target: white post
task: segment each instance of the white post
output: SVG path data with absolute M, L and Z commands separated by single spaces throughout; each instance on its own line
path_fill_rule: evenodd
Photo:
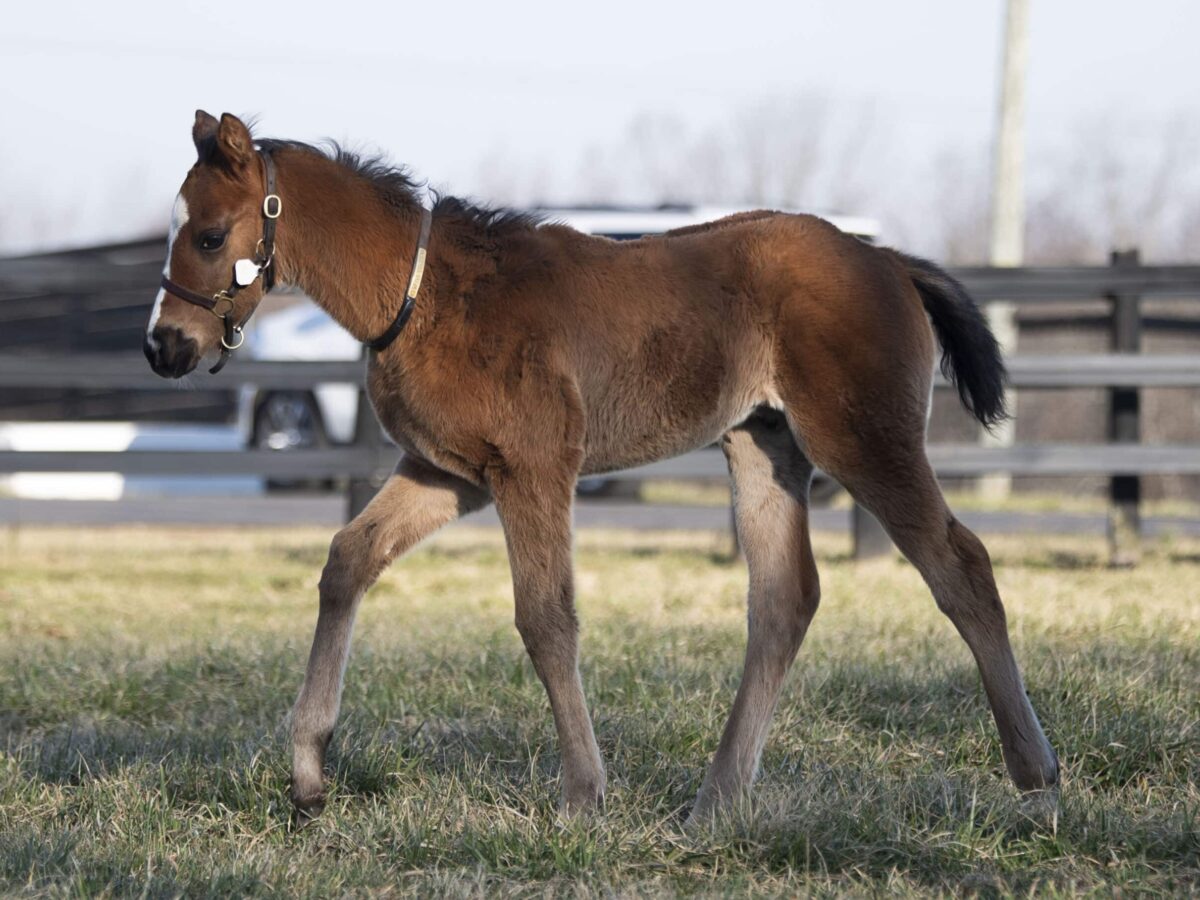
M 1000 99 L 994 157 L 994 177 L 991 209 L 990 262 L 992 266 L 1018 266 L 1022 264 L 1025 217 L 1024 179 L 1024 138 L 1025 74 L 1028 55 L 1028 0 L 1007 0 Z M 1014 304 L 1000 301 L 987 304 L 987 318 L 1005 354 L 1016 351 L 1017 333 Z M 992 473 L 980 479 L 980 493 L 991 499 L 1003 499 L 1011 493 L 1012 477 L 1007 473 Z M 981 441 L 986 446 L 1012 446 L 1015 435 L 1015 419 L 1010 419 L 997 425 L 994 432 L 983 431 Z M 1010 390 L 1008 398 L 1010 412 L 1015 415 L 1017 400 L 1015 392 Z

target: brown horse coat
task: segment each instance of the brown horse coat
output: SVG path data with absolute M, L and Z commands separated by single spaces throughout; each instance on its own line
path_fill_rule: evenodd
M 1003 369 L 994 338 L 963 287 L 931 263 L 862 243 L 819 218 L 758 211 L 635 241 L 617 242 L 443 197 L 434 206 L 427 269 L 412 319 L 396 341 L 368 363 L 368 391 L 382 424 L 406 453 L 396 472 L 365 511 L 335 538 L 320 585 L 320 613 L 307 675 L 294 714 L 294 800 L 309 814 L 322 806 L 324 751 L 335 725 L 354 614 L 363 593 L 391 561 L 437 527 L 493 501 L 505 527 L 513 571 L 517 626 L 549 695 L 563 754 L 563 808 L 572 812 L 597 804 L 604 791 L 604 772 L 580 684 L 571 564 L 571 505 L 577 477 L 637 465 L 722 440 L 734 483 L 736 520 L 750 571 L 750 630 L 745 677 L 693 815 L 702 817 L 745 790 L 753 778 L 782 682 L 819 602 L 819 585 L 808 537 L 807 492 L 814 464 L 835 476 L 874 512 L 925 578 L 977 658 L 1011 775 L 1022 789 L 1043 789 L 1057 783 L 1057 762 L 1024 693 L 985 549 L 948 511 L 924 453 L 924 428 L 938 336 L 964 402 L 984 424 L 1003 417 Z M 233 259 L 250 255 L 259 236 L 264 185 L 259 149 L 275 161 L 282 204 L 274 263 L 278 279 L 300 286 L 356 337 L 366 342 L 388 328 L 408 282 L 421 212 L 414 186 L 399 170 L 290 142 L 254 141 L 240 120 L 198 113 L 193 135 L 199 158 L 180 191 L 184 213 L 173 234 L 167 269 L 175 283 L 214 293 L 227 284 Z M 165 292 L 158 300 L 147 337 L 147 357 L 162 375 L 188 372 L 221 338 L 217 318 Z M 233 312 L 244 321 L 262 295 L 255 287 L 239 293 Z

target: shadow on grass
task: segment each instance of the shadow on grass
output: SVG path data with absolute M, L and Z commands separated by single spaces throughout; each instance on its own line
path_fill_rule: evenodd
M 1002 558 L 1001 565 L 1040 571 L 1106 571 L 1111 568 L 1106 557 L 1097 553 L 1073 551 L 1050 550 L 1043 553 L 1022 557 L 1012 560 Z
M 857 875 L 885 881 L 900 872 L 926 886 L 1005 892 L 1031 886 L 1021 867 L 1050 866 L 1074 853 L 1103 858 L 1116 843 L 1163 867 L 1187 864 L 1197 853 L 1195 804 L 1121 807 L 1120 791 L 1142 779 L 1166 791 L 1181 780 L 1162 768 L 1168 755 L 1190 755 L 1197 747 L 1180 722 L 1161 715 L 1150 703 L 1110 696 L 1098 709 L 1099 721 L 1083 730 L 1083 710 L 1050 702 L 1041 709 L 1083 798 L 1068 798 L 1058 834 L 1028 819 L 1000 769 L 999 746 L 975 671 L 969 664 L 900 674 L 889 659 L 859 663 L 827 662 L 804 678 L 799 703 L 837 740 L 814 742 L 789 762 L 769 751 L 754 813 L 696 850 L 695 863 L 717 871 L 733 862 L 778 873 Z M 294 690 L 294 653 L 261 650 L 198 655 L 118 671 L 104 690 L 104 702 L 89 710 L 88 695 L 73 698 L 61 719 L 31 723 L 11 714 L 0 723 L 0 742 L 22 776 L 50 785 L 86 785 L 80 814 L 145 802 L 161 809 L 205 808 L 207 820 L 245 811 L 267 824 L 289 821 L 288 758 L 283 721 Z M 530 810 L 551 829 L 559 763 L 549 716 L 536 684 L 500 684 L 513 658 L 497 653 L 426 697 L 397 694 L 405 705 L 424 705 L 427 715 L 381 710 L 390 690 L 364 695 L 349 708 L 329 754 L 333 793 L 363 808 L 369 798 L 405 797 L 419 804 L 438 794 L 458 794 L 468 805 Z M 673 668 L 656 680 L 677 681 L 678 708 L 635 700 L 598 715 L 598 732 L 615 789 L 665 817 L 690 803 L 718 732 L 704 718 L 713 683 Z M 485 854 L 486 834 L 472 832 L 476 852 L 499 867 L 514 847 L 502 841 Z M 29 852 L 0 841 L 0 869 L 13 874 Z M 402 674 L 380 661 L 356 679 L 421 678 L 420 668 Z M 121 877 L 99 855 L 81 870 L 101 880 Z M 456 864 L 473 865 L 466 842 L 437 851 Z M 260 684 L 232 681 L 229 674 L 257 667 L 269 673 Z M 153 704 L 151 694 L 184 678 L 190 689 Z M 32 697 L 52 712 L 56 700 L 23 673 Z M 878 750 L 894 742 L 910 750 L 881 765 Z M 206 699 L 212 714 L 198 719 L 181 707 Z M 208 883 L 178 883 L 184 892 L 210 893 Z M 472 696 L 484 680 L 496 683 L 495 695 Z M 1086 673 L 1070 696 L 1081 697 L 1092 688 Z M 946 757 L 924 753 L 928 747 L 946 747 Z M 148 703 L 153 713 L 124 718 Z
M 745 864 L 765 866 L 777 872 L 799 870 L 826 875 L 860 874 L 880 884 L 900 873 L 927 887 L 952 887 L 961 892 L 1004 894 L 1054 883 L 1070 888 L 1095 858 L 1111 858 L 1114 846 L 1145 864 L 1194 871 L 1200 846 L 1187 811 L 1165 807 L 1141 816 L 1128 815 L 1087 797 L 1076 799 L 1068 792 L 1057 813 L 1051 804 L 1032 804 L 997 779 L 986 776 L 948 777 L 939 771 L 896 780 L 856 766 L 837 766 L 810 775 L 783 791 L 771 785 L 751 807 L 718 826 L 712 837 L 716 847 Z
M 123 790 L 158 797 L 161 804 L 262 811 L 265 802 L 276 807 L 275 819 L 289 817 L 290 752 L 286 724 L 295 686 L 291 652 L 247 654 L 240 665 L 227 653 L 176 657 L 153 666 L 136 664 L 120 670 L 99 688 L 79 686 L 89 677 L 59 682 L 80 692 L 64 700 L 56 717 L 54 698 L 39 687 L 37 698 L 18 698 L 17 705 L 29 713 L 9 712 L 0 717 L 0 745 L 23 778 L 51 786 Z M 436 716 L 375 719 L 360 710 L 348 709 L 330 748 L 328 767 L 337 792 L 366 797 L 390 794 L 405 775 L 446 777 L 467 784 L 481 779 L 516 793 L 529 787 L 531 773 L 550 781 L 557 770 L 557 755 L 538 749 L 553 736 L 548 710 L 533 723 L 519 715 L 449 719 Z M 247 691 L 248 679 L 233 687 L 227 676 L 231 665 L 247 674 L 261 667 L 278 674 Z M 79 669 L 104 669 L 102 658 L 58 663 Z

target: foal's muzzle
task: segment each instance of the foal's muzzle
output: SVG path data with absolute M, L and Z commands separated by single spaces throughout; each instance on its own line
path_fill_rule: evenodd
M 162 377 L 179 378 L 193 370 L 201 359 L 197 342 L 193 339 L 186 337 L 180 329 L 172 327 L 165 328 L 159 327 L 145 339 L 143 347 L 144 353 L 154 372 Z

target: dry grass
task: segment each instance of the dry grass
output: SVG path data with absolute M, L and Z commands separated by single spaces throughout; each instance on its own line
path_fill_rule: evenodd
M 290 825 L 283 721 L 300 682 L 328 534 L 314 530 L 32 529 L 0 535 L 0 890 L 31 895 L 615 894 L 1092 893 L 1196 891 L 1200 870 L 1200 542 L 1161 542 L 1132 572 L 1106 569 L 1100 541 L 1056 538 L 989 540 L 1031 693 L 1062 756 L 1066 778 L 1057 821 L 1027 815 L 1005 780 L 994 730 L 968 653 L 910 568 L 899 560 L 854 567 L 840 538 L 818 542 L 825 599 L 779 709 L 756 802 L 714 833 L 684 838 L 678 827 L 718 737 L 739 673 L 744 631 L 744 569 L 721 555 L 725 536 L 588 534 L 579 539 L 579 594 L 584 627 L 585 678 L 610 776 L 609 808 L 595 820 L 563 827 L 554 814 L 557 762 L 547 704 L 514 630 L 507 567 L 498 534 L 452 529 L 393 568 L 363 604 L 341 727 L 333 746 L 333 796 L 325 817 L 301 832 Z
M 947 499 L 953 509 L 960 511 L 1027 513 L 1104 514 L 1108 509 L 1108 499 L 1096 493 L 1075 494 L 1045 491 L 1018 491 L 1002 499 L 982 496 L 978 491 L 968 489 L 946 490 Z M 640 496 L 645 502 L 672 505 L 703 506 L 729 506 L 731 499 L 730 487 L 727 481 L 692 481 L 652 480 L 641 483 Z M 1200 503 L 1185 499 L 1143 500 L 1140 513 L 1145 517 L 1188 518 L 1200 517 Z M 849 509 L 853 501 L 848 493 L 838 487 L 831 504 L 834 508 Z

